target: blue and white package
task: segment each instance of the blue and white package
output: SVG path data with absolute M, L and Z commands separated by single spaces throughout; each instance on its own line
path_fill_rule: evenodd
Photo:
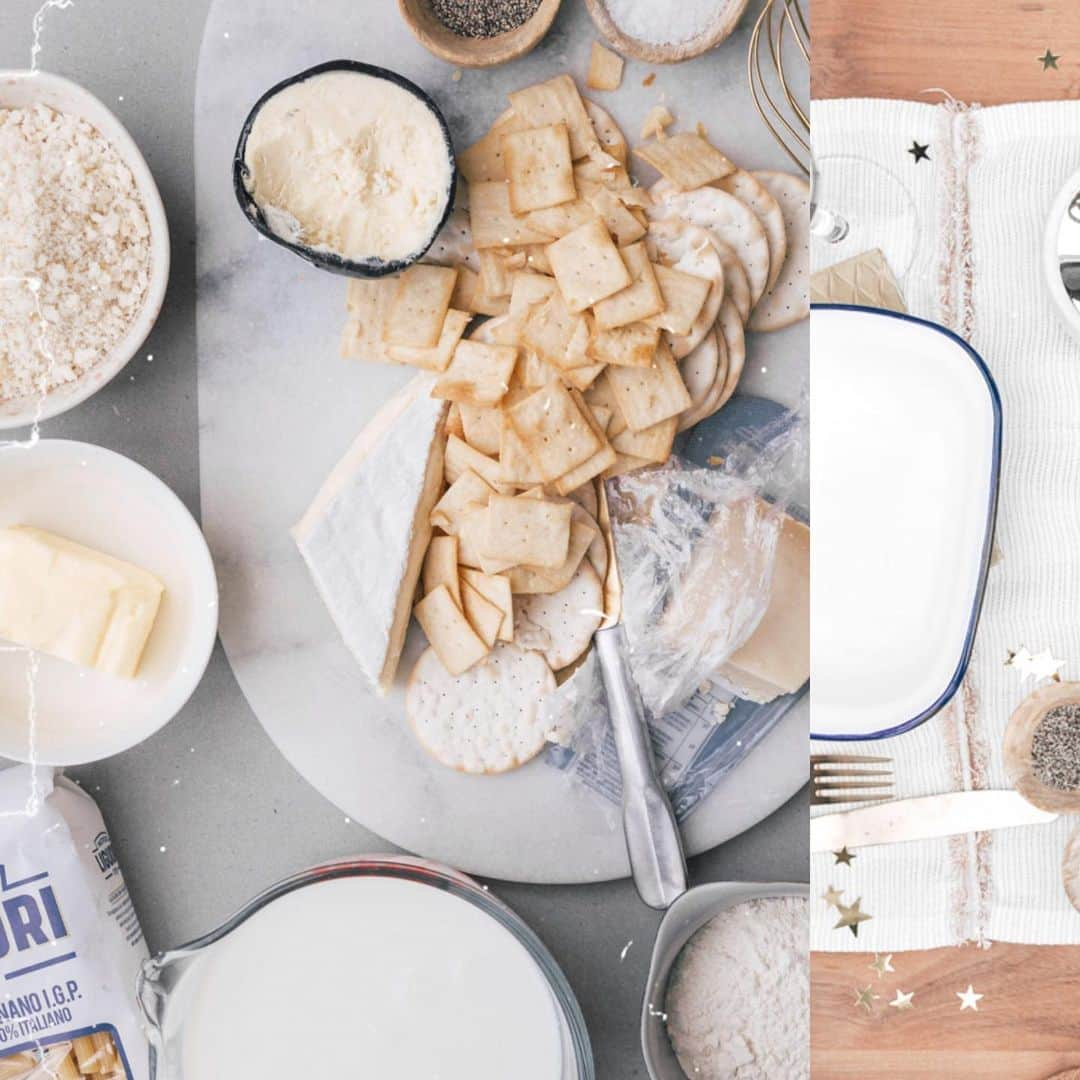
M 92 1077 L 96 1080 L 149 1080 L 148 1050 L 135 999 L 136 973 L 149 953 L 100 813 L 94 801 L 80 788 L 50 768 L 22 765 L 0 770 L 0 1079 L 5 1080 L 36 1080 L 40 1077 Z

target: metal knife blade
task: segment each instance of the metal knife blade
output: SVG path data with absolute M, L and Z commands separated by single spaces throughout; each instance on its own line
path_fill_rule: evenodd
M 810 831 L 811 851 L 815 852 L 894 843 L 1050 822 L 1059 815 L 1037 809 L 1013 790 L 976 790 L 888 802 L 846 812 L 819 816 L 811 819 Z

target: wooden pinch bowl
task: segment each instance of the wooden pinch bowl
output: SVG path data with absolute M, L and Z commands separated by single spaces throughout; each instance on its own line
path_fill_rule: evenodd
M 1063 881 L 1066 893 L 1073 906 L 1080 912 L 1080 826 L 1076 826 L 1067 842 L 1063 857 L 1062 869 Z M 1080 1080 L 1080 1068 L 1074 1073 L 1074 1080 Z
M 1080 682 L 1052 682 L 1037 689 L 1020 704 L 1010 718 L 1005 733 L 1003 746 L 1004 764 L 1009 780 L 1021 795 L 1038 808 L 1055 813 L 1080 813 L 1080 789 L 1072 791 L 1062 790 L 1044 785 L 1035 774 L 1032 756 L 1032 741 L 1035 732 L 1046 713 L 1056 706 L 1071 703 L 1080 704 Z
M 496 36 L 485 38 L 470 38 L 456 33 L 443 24 L 434 13 L 430 0 L 399 0 L 399 10 L 404 20 L 420 43 L 435 56 L 459 67 L 478 68 L 496 66 L 525 55 L 539 43 L 549 30 L 560 8 L 561 0 L 541 0 L 534 14 L 519 27 Z
M 613 20 L 604 0 L 586 0 L 586 6 L 597 28 L 610 45 L 619 53 L 647 63 L 670 64 L 694 58 L 714 47 L 731 35 L 745 12 L 749 0 L 728 0 L 712 25 L 694 37 L 684 41 L 659 44 L 641 40 L 622 31 Z M 660 8 L 659 0 L 654 0 Z

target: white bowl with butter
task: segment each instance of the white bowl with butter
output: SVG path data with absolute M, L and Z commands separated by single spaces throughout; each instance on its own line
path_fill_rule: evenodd
M 398 272 L 420 258 L 430 246 L 450 213 L 456 180 L 456 163 L 448 126 L 436 104 L 418 86 L 392 71 L 359 62 L 340 60 L 319 65 L 273 86 L 254 106 L 243 125 L 234 160 L 234 188 L 239 204 L 251 222 L 263 235 L 323 269 L 352 276 L 373 277 Z
M 207 545 L 195 520 L 174 493 L 152 473 L 120 454 L 85 443 L 44 439 L 29 449 L 12 443 L 0 448 L 0 540 L 0 590 L 8 590 L 0 642 L 0 757 L 53 765 L 77 765 L 121 752 L 155 733 L 182 708 L 202 677 L 216 637 L 218 610 L 216 577 Z

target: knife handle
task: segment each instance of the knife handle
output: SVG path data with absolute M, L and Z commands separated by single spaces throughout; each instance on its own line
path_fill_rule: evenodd
M 666 793 L 658 778 L 642 700 L 629 668 L 627 640 L 624 627 L 619 625 L 596 632 L 595 639 L 621 773 L 623 798 L 623 819 L 628 853 L 635 884 L 642 900 L 652 908 L 665 909 L 687 890 L 687 869 L 681 834 Z

